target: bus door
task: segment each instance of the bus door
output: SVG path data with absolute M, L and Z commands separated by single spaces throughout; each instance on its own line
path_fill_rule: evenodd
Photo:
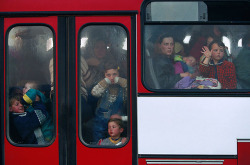
M 2 19 L 4 25 L 1 32 L 6 40 L 2 40 L 4 45 L 4 56 L 0 59 L 4 61 L 4 71 L 1 71 L 4 80 L 1 85 L 1 96 L 3 93 L 3 98 L 1 102 L 2 110 L 1 121 L 4 126 L 4 135 L 1 144 L 4 140 L 4 162 L 6 165 L 17 164 L 59 164 L 59 150 L 58 129 L 57 123 L 58 117 L 58 100 L 54 97 L 58 94 L 53 92 L 53 87 L 51 83 L 55 82 L 53 76 L 55 72 L 55 63 L 57 56 L 57 38 L 58 32 L 57 17 L 30 17 L 6 18 Z
M 136 126 L 132 119 L 135 118 L 135 94 L 136 90 L 135 81 L 135 70 L 131 69 L 135 66 L 135 16 L 99 16 L 75 17 L 75 36 L 77 48 L 76 55 L 77 80 L 76 99 L 76 160 L 77 164 L 124 164 L 124 165 L 136 163 L 136 144 L 135 138 Z M 135 155 L 132 159 L 132 151 Z

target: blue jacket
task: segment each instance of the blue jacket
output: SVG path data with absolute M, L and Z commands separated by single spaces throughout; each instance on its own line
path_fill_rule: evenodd
M 10 121 L 16 129 L 18 132 L 18 133 L 25 144 L 46 144 L 44 137 L 42 133 L 41 127 L 47 119 L 48 118 L 48 114 L 46 110 L 46 108 L 43 103 L 39 102 L 33 102 L 33 104 L 34 110 L 30 112 L 18 113 L 11 113 L 10 116 Z

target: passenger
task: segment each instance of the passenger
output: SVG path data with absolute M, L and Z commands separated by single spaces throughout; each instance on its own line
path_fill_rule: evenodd
M 21 102 L 21 98 L 17 96 L 12 96 L 14 97 L 10 98 L 9 104 L 10 118 L 10 125 L 11 125 L 16 128 L 17 131 L 22 141 L 22 143 L 27 144 L 38 144 L 42 145 L 47 144 L 46 137 L 46 136 L 42 131 L 42 127 L 46 121 L 48 117 L 48 114 L 45 107 L 42 103 L 38 101 L 33 101 L 31 106 L 35 107 L 33 111 L 25 111 L 23 104 Z
M 155 56 L 153 59 L 153 67 L 155 72 L 156 78 L 159 84 L 161 90 L 162 89 L 172 89 L 177 82 L 182 78 L 187 76 L 191 76 L 191 74 L 187 72 L 178 74 L 175 74 L 174 57 L 174 39 L 171 35 L 165 34 L 161 36 L 160 37 L 158 43 L 157 43 L 159 46 L 160 53 L 155 55 Z
M 21 97 L 23 96 L 23 90 L 22 92 L 21 88 L 17 87 L 12 87 L 11 89 L 10 87 L 9 93 L 9 97 L 15 96 L 18 95 Z
M 42 131 L 46 142 L 50 142 L 51 141 L 53 137 L 53 133 L 54 127 L 52 119 L 46 107 L 47 102 L 48 104 L 48 99 L 45 97 L 43 93 L 38 90 L 31 88 L 32 87 L 36 88 L 39 86 L 35 83 L 37 82 L 27 82 L 24 87 L 23 90 L 23 97 L 25 109 L 26 112 L 33 112 L 35 109 L 34 105 L 33 107 L 33 102 L 36 101 L 37 101 L 44 106 L 45 106 L 45 109 L 48 113 L 46 121 L 44 123 L 41 128 Z
M 237 79 L 238 79 L 238 83 L 242 89 L 250 89 L 250 32 L 243 37 L 242 42 L 243 48 L 238 55 L 234 63 L 235 64 Z
M 192 36 L 190 43 L 190 49 L 189 54 L 195 57 L 196 61 L 199 61 L 202 54 L 200 51 L 202 48 L 203 47 L 207 45 L 208 46 L 214 39 L 217 40 L 221 40 L 222 38 L 223 33 L 222 29 L 217 26 L 218 25 L 215 25 L 211 26 L 205 26 L 203 29 L 202 27 L 200 32 L 195 32 Z
M 126 111 L 127 89 L 127 80 L 123 78 L 119 77 L 119 69 L 120 69 L 117 64 L 113 61 L 109 61 L 104 65 L 105 71 L 105 78 L 98 83 L 91 91 L 92 95 L 98 98 L 99 98 L 98 104 L 95 112 L 95 116 L 93 130 L 93 139 L 96 143 L 99 140 L 104 138 L 107 131 L 107 123 L 111 116 L 112 115 L 117 114 L 122 115 L 126 115 Z
M 37 93 L 38 94 L 36 97 L 37 100 L 41 100 L 43 103 L 44 105 L 45 103 L 46 108 L 50 115 L 52 115 L 51 108 L 51 100 L 45 96 L 45 91 L 40 91 L 40 86 L 39 88 L 38 82 L 34 81 L 27 81 L 24 86 L 23 90 L 23 94 L 24 96 L 29 89 L 34 89 L 38 90 Z
M 174 51 L 175 55 L 178 55 L 183 57 L 186 56 L 185 50 L 183 45 L 181 43 L 177 42 L 175 42 L 174 47 Z
M 124 129 L 122 120 L 117 118 L 113 118 L 108 121 L 108 133 L 110 137 L 107 137 L 109 138 L 99 140 L 98 144 L 100 145 L 104 145 L 115 146 L 123 144 L 126 142 L 126 138 L 122 137 L 121 136 L 122 132 L 123 134 Z
M 176 55 L 174 59 L 175 62 L 177 63 L 177 62 L 181 63 L 181 65 L 183 72 L 180 72 L 181 69 L 177 69 L 176 67 L 178 66 L 175 67 L 175 73 L 177 74 L 181 73 L 188 72 L 192 74 L 195 73 L 196 67 L 196 59 L 192 56 L 183 57 L 181 56 Z
M 97 39 L 91 48 L 90 52 L 88 52 L 89 54 L 84 55 L 87 65 L 87 69 L 86 67 L 80 67 L 86 69 L 86 74 L 82 74 L 84 81 L 85 81 L 87 90 L 90 92 L 95 85 L 101 80 L 102 80 L 103 76 L 104 62 L 114 58 L 111 57 L 111 55 L 108 55 L 107 46 L 107 44 L 105 40 L 101 39 Z
M 224 60 L 225 49 L 225 45 L 220 41 L 218 41 L 214 40 L 211 44 L 210 42 L 209 48 L 205 46 L 202 49 L 201 53 L 203 53 L 205 57 L 200 63 L 199 68 L 200 73 L 203 77 L 208 78 L 214 78 L 218 80 L 221 84 L 222 85 L 222 89 L 235 89 L 237 85 L 235 67 L 233 63 Z

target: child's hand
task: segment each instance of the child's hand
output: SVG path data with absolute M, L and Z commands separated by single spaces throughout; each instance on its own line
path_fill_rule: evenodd
M 111 82 L 108 78 L 104 78 L 104 80 L 108 83 L 106 84 L 111 84 Z
M 125 138 L 121 138 L 123 139 L 121 141 L 123 145 L 127 140 L 127 138 L 123 137 Z
M 123 78 L 119 77 L 115 77 L 114 80 L 114 84 L 118 84 L 122 87 L 125 88 L 127 85 L 127 80 Z
M 119 78 L 118 76 L 114 78 L 114 84 L 117 84 L 119 82 L 120 76 Z
M 211 58 L 211 52 L 207 46 L 205 46 L 201 49 L 203 50 L 200 52 L 204 54 L 206 58 Z
M 35 101 L 40 101 L 41 100 L 39 96 L 37 94 L 36 97 Z
M 183 77 L 187 77 L 187 76 L 191 77 L 193 75 L 191 73 L 187 72 L 183 73 L 180 73 L 180 76 Z

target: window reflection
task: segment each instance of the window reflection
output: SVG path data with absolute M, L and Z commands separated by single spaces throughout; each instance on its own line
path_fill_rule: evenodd
M 125 143 L 128 132 L 127 131 L 127 114 L 128 116 L 127 107 L 127 36 L 126 32 L 122 27 L 114 25 L 110 26 L 98 25 L 86 26 L 81 30 L 79 39 L 80 55 L 80 71 L 81 69 L 80 80 L 81 105 L 80 109 L 81 119 L 80 123 L 82 139 L 85 143 L 93 145 L 101 145 L 116 146 Z M 108 125 L 111 125 L 118 128 L 114 130 L 108 129 Z
M 53 120 L 55 117 L 53 113 L 52 102 L 50 96 L 50 91 L 51 87 L 49 67 L 49 62 L 53 57 L 53 34 L 50 28 L 43 26 L 16 26 L 11 28 L 8 34 L 8 39 L 7 56 L 8 62 L 7 66 L 8 74 L 8 101 L 9 109 L 8 107 L 9 115 L 9 137 L 13 143 L 46 145 L 51 143 L 54 137 L 54 127 Z
M 239 42 L 243 37 L 247 44 L 249 40 L 249 25 L 153 25 L 147 25 L 145 28 L 145 56 L 144 78 L 146 86 L 151 89 L 162 89 L 160 90 L 176 89 L 250 89 L 250 82 L 248 77 L 250 76 L 248 64 L 247 65 L 249 45 L 245 44 L 242 48 L 239 44 Z M 221 48 L 220 55 L 212 52 Z

